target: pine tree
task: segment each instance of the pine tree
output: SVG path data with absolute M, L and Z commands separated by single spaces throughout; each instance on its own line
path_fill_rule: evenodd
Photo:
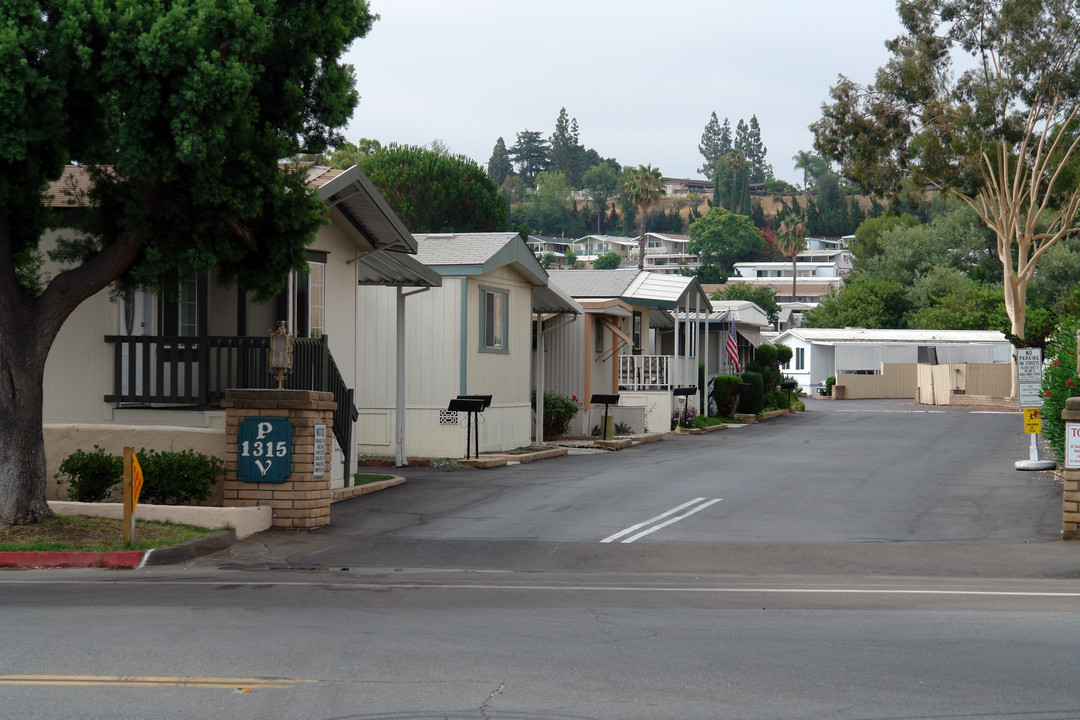
M 713 111 L 701 137 L 701 142 L 699 146 L 699 151 L 705 161 L 698 172 L 710 178 L 715 175 L 718 163 L 725 153 L 721 149 L 721 129 L 716 112 Z
M 749 127 L 744 120 L 740 119 L 736 127 L 733 143 L 733 151 L 741 154 L 745 157 L 749 158 L 750 154 L 750 131 Z
M 721 157 L 725 156 L 730 153 L 734 149 L 732 141 L 732 134 L 729 121 L 726 116 L 720 131 L 718 149 Z
M 759 123 L 755 113 L 750 120 L 749 127 L 748 147 L 747 156 L 751 164 L 750 183 L 762 183 L 766 180 L 773 177 L 772 167 L 765 160 L 767 148 L 762 141 Z
M 487 166 L 487 174 L 497 186 L 501 186 L 503 182 L 513 171 L 512 163 L 503 138 L 500 136 L 496 142 Z
M 539 173 L 547 169 L 550 164 L 548 143 L 544 140 L 540 131 L 531 131 L 527 129 L 517 133 L 517 142 L 509 149 L 510 155 L 517 167 L 518 172 L 527 186 L 531 187 L 535 185 L 536 177 Z

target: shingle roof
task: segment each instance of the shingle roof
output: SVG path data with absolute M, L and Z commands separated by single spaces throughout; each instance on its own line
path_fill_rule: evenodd
M 577 298 L 604 297 L 619 297 L 623 295 L 626 289 L 637 276 L 640 271 L 635 268 L 621 268 L 609 270 L 549 270 L 549 276 L 551 281 L 567 292 L 571 296 Z

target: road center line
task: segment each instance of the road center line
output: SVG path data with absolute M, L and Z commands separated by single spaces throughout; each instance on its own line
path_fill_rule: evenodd
M 645 521 L 627 528 L 600 541 L 602 543 L 609 543 L 666 518 L 687 508 L 703 502 L 705 498 L 699 497 L 669 510 Z M 713 499 L 686 513 L 622 541 L 624 543 L 629 543 L 635 540 L 691 515 L 702 509 L 720 501 L 720 499 Z

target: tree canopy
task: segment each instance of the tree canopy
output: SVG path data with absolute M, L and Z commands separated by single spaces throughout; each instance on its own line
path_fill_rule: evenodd
M 192 0 L 182 3 L 135 3 L 118 0 L 35 2 L 8 0 L 0 45 L 5 72 L 0 88 L 0 107 L 6 120 L 0 128 L 0 525 L 31 522 L 50 513 L 45 502 L 45 461 L 42 436 L 42 383 L 46 356 L 65 319 L 83 301 L 130 271 L 135 282 L 154 283 L 164 266 L 182 274 L 215 267 L 220 277 L 269 298 L 282 287 L 289 269 L 304 266 L 304 250 L 324 217 L 324 210 L 299 168 L 281 167 L 278 160 L 305 152 L 318 153 L 341 140 L 336 130 L 348 120 L 358 100 L 352 68 L 339 60 L 347 46 L 367 33 L 375 19 L 364 0 L 304 3 Z M 93 181 L 77 219 L 79 232 L 64 250 L 68 266 L 51 278 L 36 278 L 42 235 L 55 217 L 42 200 L 47 184 L 75 161 L 88 169 Z
M 476 162 L 463 155 L 447 155 L 423 148 L 407 146 L 390 146 L 362 158 L 361 168 L 411 232 L 481 232 L 505 230 L 507 226 L 506 204 L 494 182 Z
M 752 257 L 763 249 L 764 242 L 761 232 L 752 224 L 748 217 L 732 213 L 721 208 L 715 207 L 690 226 L 688 248 L 689 252 L 697 254 L 701 257 L 702 266 L 715 266 L 725 275 L 731 275 L 734 262 Z
M 812 125 L 817 150 L 841 162 L 844 173 L 869 191 L 894 194 L 909 177 L 935 186 L 967 203 L 995 235 L 997 255 L 1003 269 L 1003 294 L 1013 336 L 1020 342 L 1025 336 L 1028 285 L 1035 276 L 1037 261 L 1062 239 L 1079 230 L 1080 186 L 1070 181 L 1080 139 L 1075 126 L 1080 97 L 1080 6 L 1074 0 L 900 0 L 897 5 L 904 33 L 887 44 L 892 56 L 877 72 L 874 84 L 864 87 L 843 76 L 830 92 L 831 101 L 822 106 L 822 118 Z M 953 52 L 967 53 L 974 61 L 959 73 L 952 72 Z

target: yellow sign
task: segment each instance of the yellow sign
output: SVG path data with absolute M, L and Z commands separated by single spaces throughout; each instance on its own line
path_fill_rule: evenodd
M 1039 408 L 1026 408 L 1024 411 L 1024 425 L 1025 433 L 1032 434 L 1041 434 L 1041 420 Z
M 142 469 L 136 454 L 132 453 L 132 471 L 133 487 L 132 508 L 133 512 L 137 507 L 139 498 L 144 480 Z

